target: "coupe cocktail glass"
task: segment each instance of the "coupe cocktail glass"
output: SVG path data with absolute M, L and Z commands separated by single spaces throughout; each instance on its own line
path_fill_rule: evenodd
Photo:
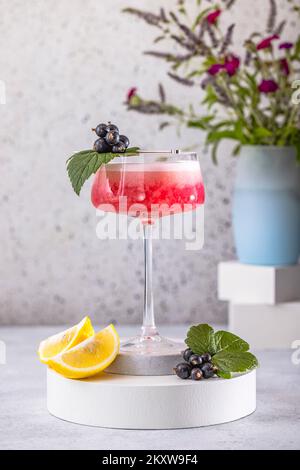
M 152 273 L 152 227 L 159 217 L 163 217 L 194 210 L 204 203 L 205 196 L 203 182 L 199 162 L 196 154 L 176 151 L 157 152 L 143 151 L 136 155 L 116 158 L 97 172 L 93 183 L 91 197 L 93 205 L 97 208 L 139 218 L 143 227 L 145 269 L 144 288 L 144 302 L 143 323 L 140 335 L 122 344 L 120 350 L 140 354 L 165 354 L 176 350 L 179 344 L 159 335 L 155 324 L 153 304 Z

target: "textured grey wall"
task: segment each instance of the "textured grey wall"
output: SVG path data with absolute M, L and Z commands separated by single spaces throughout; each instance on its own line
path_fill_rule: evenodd
M 65 157 L 76 150 L 89 147 L 93 141 L 89 128 L 98 122 L 110 119 L 117 122 L 132 141 L 153 148 L 183 147 L 201 143 L 203 137 L 196 132 L 183 129 L 180 138 L 172 127 L 159 134 L 156 119 L 127 113 L 122 104 L 127 88 L 136 84 L 142 92 L 155 95 L 158 80 L 166 86 L 169 99 L 180 104 L 197 99 L 198 91 L 179 87 L 165 76 L 165 64 L 143 56 L 142 51 L 151 46 L 154 31 L 140 22 L 119 12 L 126 5 L 148 8 L 160 7 L 162 2 L 158 0 L 101 0 L 0 0 L 0 79 L 6 82 L 7 104 L 0 106 L 1 172 L 0 195 L 1 224 L 0 243 L 0 324 L 60 323 L 73 322 L 88 313 L 99 323 L 113 321 L 132 323 L 140 320 L 142 305 L 142 246 L 140 242 L 100 241 L 95 236 L 96 214 L 89 201 L 90 183 L 85 187 L 79 200 L 72 191 L 65 170 Z M 219 167 L 212 166 L 209 156 L 202 156 L 202 165 L 207 191 L 205 248 L 199 253 L 185 251 L 183 242 L 155 241 L 155 302 L 158 322 L 225 321 L 225 306 L 216 300 L 216 274 L 217 262 L 234 256 L 230 218 L 230 196 L 232 188 L 234 165 L 227 146 L 222 146 Z M 259 1 L 240 1 L 240 31 L 266 20 Z M 163 0 L 164 7 L 172 8 L 174 0 Z

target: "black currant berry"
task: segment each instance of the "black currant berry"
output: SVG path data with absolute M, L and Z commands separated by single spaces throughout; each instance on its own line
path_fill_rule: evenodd
M 102 138 L 106 136 L 107 132 L 107 124 L 102 124 L 104 123 L 100 124 L 96 127 L 95 131 L 98 136 Z
M 122 141 L 127 149 L 128 147 L 130 143 L 130 142 L 127 136 L 123 135 L 121 135 L 119 136 L 121 143 Z
M 124 153 L 126 149 L 125 145 L 124 143 L 120 141 L 120 142 L 112 147 L 112 152 L 115 153 Z
M 215 373 L 213 370 L 211 370 L 204 372 L 203 375 L 205 379 L 208 379 L 214 377 Z
M 94 144 L 94 150 L 99 153 L 103 153 L 111 151 L 110 150 L 110 148 L 107 143 L 103 138 L 100 138 L 96 140 Z
M 207 363 L 211 361 L 211 359 L 212 359 L 210 354 L 209 353 L 205 353 L 207 354 L 204 354 L 201 356 L 202 360 L 203 363 Z
M 174 370 L 177 376 L 182 379 L 187 379 L 190 377 L 191 373 L 191 367 L 189 364 L 185 363 L 181 363 L 177 365 Z
M 191 372 L 191 379 L 194 380 L 201 380 L 203 376 L 203 374 L 200 368 L 193 368 Z
M 108 144 L 112 146 L 118 144 L 120 139 L 120 137 L 118 131 L 112 130 L 106 134 L 105 139 Z
M 203 372 L 203 377 L 206 379 L 213 377 L 215 373 L 213 365 L 209 363 L 205 363 L 201 368 L 202 374 Z
M 191 349 L 189 348 L 187 349 L 183 352 L 183 359 L 188 362 L 189 362 L 189 360 L 191 356 L 193 353 Z
M 118 132 L 119 134 L 119 130 L 117 126 L 108 122 L 108 125 L 106 127 L 107 132 L 114 131 Z
M 189 359 L 189 363 L 193 366 L 199 366 L 203 363 L 202 362 L 201 356 L 200 356 L 196 354 L 192 354 Z

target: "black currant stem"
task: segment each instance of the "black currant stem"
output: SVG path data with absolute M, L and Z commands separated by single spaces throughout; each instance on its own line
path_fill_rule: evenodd
M 152 272 L 152 225 L 146 222 L 143 226 L 144 255 L 144 298 L 143 326 L 142 327 L 142 337 L 150 339 L 158 334 L 155 324 L 153 302 Z

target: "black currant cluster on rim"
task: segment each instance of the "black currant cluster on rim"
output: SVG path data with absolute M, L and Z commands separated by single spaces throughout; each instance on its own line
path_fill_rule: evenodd
M 124 153 L 129 145 L 129 140 L 127 136 L 119 134 L 119 130 L 117 126 L 108 122 L 108 124 L 103 123 L 98 125 L 94 130 L 99 138 L 95 141 L 94 146 L 94 150 L 99 153 L 113 152 L 114 153 Z
M 211 363 L 212 356 L 208 353 L 201 355 L 194 354 L 192 350 L 188 348 L 183 353 L 183 359 L 186 361 L 177 365 L 174 369 L 177 376 L 182 379 L 190 379 L 195 380 L 208 379 L 214 376 L 216 371 L 216 367 Z

